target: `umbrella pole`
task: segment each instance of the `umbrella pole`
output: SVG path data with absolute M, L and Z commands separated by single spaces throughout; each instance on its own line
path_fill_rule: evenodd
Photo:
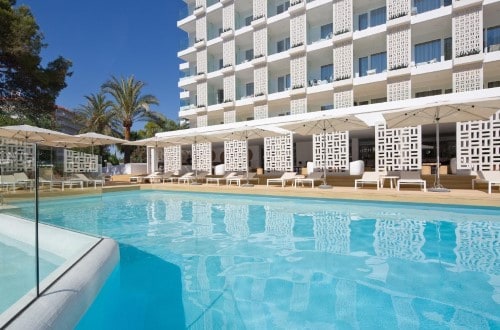
M 326 177 L 327 170 L 327 166 L 326 162 L 327 158 L 327 152 L 326 133 L 326 128 L 323 128 L 323 142 L 324 146 L 323 159 L 323 176 L 324 176 L 323 180 L 323 184 L 318 187 L 321 189 L 330 189 L 333 187 L 330 185 L 328 185 L 326 180 L 327 176 Z
M 435 120 L 436 122 L 436 169 L 434 187 L 430 188 L 429 191 L 434 192 L 449 192 L 450 190 L 446 188 L 443 187 L 440 183 L 440 172 L 439 174 L 440 168 L 440 136 L 439 111 L 438 109 L 437 115 Z
M 35 163 L 35 248 L 36 270 L 36 293 L 38 298 L 40 295 L 40 288 L 39 284 L 40 280 L 40 275 L 39 252 L 39 177 L 38 156 L 38 152 L 37 143 L 34 143 Z
M 249 167 L 248 162 L 249 164 L 248 157 L 248 152 L 249 148 L 248 143 L 248 136 L 246 136 L 247 155 L 246 168 L 246 184 L 243 184 L 242 187 L 253 187 L 254 185 L 249 183 Z
M 192 159 L 192 166 L 196 167 L 195 168 L 195 176 L 194 181 L 191 182 L 191 185 L 200 185 L 200 183 L 198 181 L 197 154 L 197 139 L 195 138 L 192 151 L 193 152 Z

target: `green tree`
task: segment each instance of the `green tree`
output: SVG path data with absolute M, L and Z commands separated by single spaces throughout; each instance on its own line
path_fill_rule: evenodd
M 158 133 L 183 129 L 187 129 L 187 125 L 182 125 L 178 123 L 171 119 L 165 117 L 161 117 L 154 121 L 150 121 L 146 123 L 143 130 L 139 130 L 138 134 L 139 134 L 140 138 L 147 138 L 155 136 Z
M 157 112 L 151 111 L 150 106 L 160 104 L 154 95 L 142 95 L 142 89 L 146 86 L 144 82 L 136 80 L 133 76 L 126 78 L 118 78 L 113 76 L 110 80 L 103 84 L 102 89 L 107 93 L 112 96 L 113 100 L 112 112 L 115 119 L 120 123 L 123 128 L 124 140 L 130 140 L 131 134 L 131 129 L 135 121 L 155 120 L 161 116 Z M 130 148 L 124 147 L 124 162 L 130 162 Z
M 66 77 L 71 76 L 70 70 L 72 63 L 67 59 L 60 57 L 48 63 L 46 67 L 41 66 L 40 51 L 48 45 L 43 43 L 43 34 L 39 31 L 39 27 L 29 8 L 25 6 L 15 7 L 16 0 L 0 0 L 0 118 L 17 117 L 19 122 L 26 122 L 45 126 L 51 123 L 50 118 L 55 108 L 55 101 L 61 90 L 66 87 Z
M 113 104 L 111 101 L 106 99 L 106 95 L 102 92 L 97 93 L 84 96 L 87 101 L 85 105 L 80 106 L 76 111 L 79 120 L 83 123 L 84 126 L 80 132 L 96 132 L 98 133 L 119 136 L 119 134 L 113 116 L 112 108 Z

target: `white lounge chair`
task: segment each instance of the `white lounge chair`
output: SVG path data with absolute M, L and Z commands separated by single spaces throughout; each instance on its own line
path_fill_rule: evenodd
M 141 182 L 149 181 L 152 184 L 156 182 L 160 183 L 164 182 L 163 183 L 168 179 L 173 176 L 173 172 L 162 172 L 158 171 L 148 175 L 141 178 Z
M 194 179 L 195 178 L 194 173 L 195 172 L 188 172 L 178 177 L 171 177 L 166 180 L 173 183 L 174 182 L 180 183 L 181 182 L 188 183 Z
M 477 175 L 478 177 L 472 180 L 472 189 L 476 188 L 475 187 L 475 184 L 479 183 L 483 183 L 487 184 L 488 188 L 488 194 L 491 194 L 492 186 L 500 186 L 500 171 L 477 171 Z
M 95 189 L 96 189 L 98 184 L 102 187 L 104 186 L 104 180 L 100 179 L 94 179 L 88 178 L 85 174 L 81 173 L 74 173 L 72 178 L 69 180 L 78 181 L 82 181 L 87 187 L 91 184 L 93 184 Z
M 250 182 L 255 181 L 253 182 L 258 182 L 259 178 L 254 176 L 258 173 L 254 172 L 249 172 L 247 177 L 247 174 L 239 175 L 232 177 L 227 179 L 226 182 L 227 185 L 231 185 L 233 183 L 237 184 L 237 186 L 241 186 L 241 182 Z
M 364 172 L 362 176 L 362 178 L 358 179 L 355 180 L 355 189 L 357 189 L 359 184 L 361 184 L 362 188 L 365 184 L 375 184 L 378 191 L 380 188 L 380 173 L 378 172 Z
M 16 189 L 16 181 L 14 176 L 12 175 L 0 175 L 0 187 L 5 187 L 8 192 L 10 187 L 14 193 Z
M 323 173 L 321 172 L 313 172 L 311 173 L 305 177 L 295 177 L 294 182 L 294 186 L 297 187 L 297 184 L 301 184 L 303 187 L 304 183 L 310 183 L 312 188 L 314 188 L 314 185 L 315 181 L 318 181 L 323 179 Z
M 297 175 L 296 172 L 286 172 L 279 178 L 275 178 L 267 179 L 267 187 L 269 187 L 269 184 L 272 183 L 280 183 L 284 188 L 288 181 L 293 182 Z
M 207 177 L 206 179 L 206 183 L 217 183 L 217 185 L 219 185 L 221 180 L 225 180 L 230 179 L 234 177 L 236 177 L 239 175 L 235 172 L 228 172 L 222 177 Z
M 24 172 L 17 172 L 19 173 L 14 173 L 13 175 L 17 184 L 20 185 L 22 185 L 30 188 L 30 192 L 33 189 L 35 180 L 34 179 L 30 179 Z
M 399 192 L 401 184 L 402 185 L 418 185 L 422 188 L 425 193 L 426 189 L 426 181 L 422 179 L 421 178 L 420 171 L 401 171 L 400 176 L 400 178 L 397 183 L 397 189 Z

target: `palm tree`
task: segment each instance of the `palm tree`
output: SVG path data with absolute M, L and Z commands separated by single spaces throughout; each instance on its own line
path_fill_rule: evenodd
M 87 104 L 83 105 L 76 110 L 78 117 L 84 124 L 84 126 L 81 130 L 81 132 L 95 132 L 103 134 L 111 134 L 116 133 L 116 126 L 114 128 L 112 108 L 112 102 L 108 100 L 103 92 L 99 92 L 98 94 L 92 94 L 84 96 L 87 100 Z

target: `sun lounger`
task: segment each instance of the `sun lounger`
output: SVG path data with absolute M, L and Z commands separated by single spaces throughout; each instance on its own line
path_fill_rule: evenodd
M 27 188 L 28 187 L 30 188 L 30 192 L 33 189 L 34 185 L 34 179 L 30 179 L 24 172 L 19 172 L 13 174 L 14 177 L 17 185 L 23 186 Z
M 85 174 L 81 173 L 74 173 L 72 178 L 69 180 L 76 181 L 82 181 L 87 187 L 91 184 L 93 184 L 95 189 L 97 188 L 97 184 L 101 185 L 102 188 L 104 184 L 104 180 L 100 179 L 94 179 L 88 178 Z
M 297 187 L 297 184 L 301 184 L 303 187 L 304 183 L 310 183 L 312 188 L 314 188 L 314 182 L 317 181 L 321 180 L 322 182 L 323 174 L 324 173 L 318 172 L 313 172 L 311 173 L 305 177 L 296 177 L 294 180 L 294 186 Z
M 8 192 L 9 190 L 10 187 L 14 193 L 16 189 L 16 181 L 13 175 L 1 175 L 0 178 L 0 187 L 5 187 Z
M 226 182 L 227 185 L 232 185 L 230 184 L 234 183 L 238 186 L 242 186 L 241 185 L 242 180 L 244 182 L 258 182 L 259 178 L 257 177 L 255 172 L 251 172 L 247 174 L 249 175 L 247 176 L 246 174 L 242 175 L 238 175 L 227 179 Z
M 492 186 L 500 186 L 500 171 L 477 171 L 477 175 L 478 177 L 472 180 L 472 189 L 475 189 L 475 184 L 479 183 L 483 183 L 487 184 L 488 190 L 488 194 L 491 194 Z
M 195 172 L 188 172 L 178 177 L 171 177 L 166 180 L 172 183 L 175 182 L 179 183 L 181 182 L 188 183 L 194 179 L 195 178 L 194 173 Z
M 206 177 L 206 183 L 217 183 L 217 185 L 219 185 L 221 180 L 225 180 L 229 179 L 233 177 L 237 177 L 239 175 L 235 172 L 228 172 L 222 177 Z
M 267 187 L 269 187 L 269 184 L 272 183 L 280 183 L 284 188 L 288 181 L 293 182 L 294 182 L 294 180 L 297 176 L 296 172 L 286 172 L 279 178 L 275 178 L 267 179 Z
M 421 180 L 420 171 L 401 171 L 400 178 L 397 183 L 397 189 L 399 192 L 401 184 L 402 185 L 418 185 L 422 188 L 425 193 L 426 189 L 426 181 L 422 179 Z
M 364 172 L 362 176 L 362 178 L 358 179 L 355 180 L 355 189 L 357 189 L 359 184 L 363 187 L 366 184 L 372 184 L 376 185 L 378 191 L 380 188 L 380 173 L 378 172 Z

